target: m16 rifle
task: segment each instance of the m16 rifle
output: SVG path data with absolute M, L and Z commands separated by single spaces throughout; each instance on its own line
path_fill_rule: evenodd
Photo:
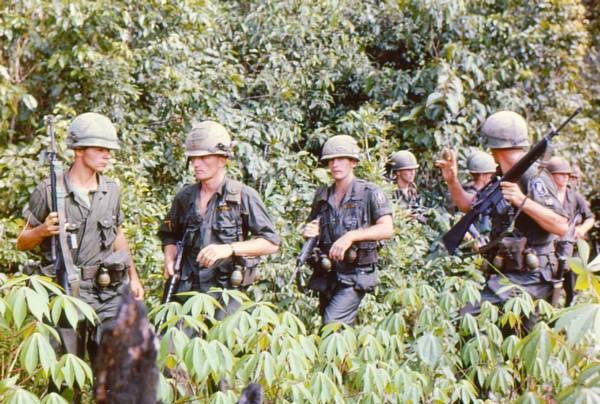
M 61 164 L 57 159 L 57 154 L 54 130 L 54 118 L 51 114 L 47 120 L 51 144 L 51 148 L 48 155 L 50 166 L 51 196 L 51 208 L 52 212 L 58 212 L 59 216 L 59 223 L 61 222 L 58 198 L 57 176 L 63 176 Z M 53 266 L 53 272 L 56 276 L 57 283 L 63 288 L 65 294 L 70 294 L 70 289 L 67 271 L 63 259 L 63 253 L 62 248 L 58 234 L 51 236 L 51 258 Z M 60 232 L 65 231 L 61 227 Z
M 174 265 L 174 273 L 167 281 L 164 288 L 163 295 L 161 301 L 161 305 L 165 305 L 172 301 L 173 297 L 179 286 L 181 278 L 181 263 L 184 251 L 184 246 L 186 234 L 182 239 L 176 243 L 176 255 Z M 159 333 L 166 319 L 167 315 L 166 309 L 163 315 L 160 320 L 155 327 L 155 331 Z
M 302 290 L 303 288 L 302 279 L 302 275 L 300 271 L 303 266 L 310 257 L 313 254 L 319 240 L 319 235 L 311 237 L 306 240 L 300 253 L 296 261 L 296 266 L 287 284 L 289 285 L 296 279 L 299 289 Z M 320 223 L 321 215 L 318 215 L 315 219 L 320 227 Z
M 580 106 L 555 130 L 550 131 L 537 143 L 509 170 L 502 177 L 496 176 L 481 190 L 477 199 L 469 212 L 464 215 L 459 222 L 454 225 L 443 237 L 444 244 L 450 254 L 455 254 L 461 241 L 472 223 L 481 215 L 490 212 L 493 208 L 500 214 L 504 214 L 511 205 L 504 199 L 500 185 L 501 182 L 517 182 L 521 177 L 545 152 L 548 145 L 551 141 L 562 129 L 566 125 L 582 110 Z

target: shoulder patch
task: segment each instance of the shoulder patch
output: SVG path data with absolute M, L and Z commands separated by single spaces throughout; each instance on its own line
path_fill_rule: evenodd
M 376 189 L 373 193 L 373 195 L 376 201 L 381 204 L 386 202 L 386 197 L 384 193 L 381 189 Z
M 548 194 L 548 191 L 546 187 L 541 179 L 534 179 L 532 185 L 533 189 L 539 196 L 543 196 Z

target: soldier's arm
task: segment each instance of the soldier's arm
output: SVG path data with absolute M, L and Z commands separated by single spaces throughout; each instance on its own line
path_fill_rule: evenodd
M 589 217 L 581 224 L 575 227 L 575 238 L 585 238 L 587 237 L 587 233 L 592 229 L 595 223 L 595 221 L 594 217 Z
M 458 179 L 458 169 L 455 155 L 453 151 L 448 150 L 448 159 L 438 160 L 434 164 L 441 169 L 442 176 L 445 181 L 446 182 L 452 199 L 457 208 L 462 212 L 466 212 L 470 211 L 473 202 L 475 198 L 475 195 L 464 190 Z
M 333 243 L 330 249 L 329 257 L 334 260 L 343 260 L 347 249 L 355 242 L 366 241 L 376 241 L 389 239 L 394 235 L 392 215 L 385 215 L 376 220 L 375 224 L 366 228 L 349 231 Z
M 560 215 L 551 209 L 525 196 L 517 184 L 510 182 L 501 182 L 502 193 L 504 198 L 516 207 L 522 207 L 522 212 L 529 216 L 539 225 L 545 230 L 558 236 L 562 236 L 566 234 L 568 230 L 568 222 L 567 218 Z
M 144 295 L 144 290 L 138 275 L 135 265 L 131 256 L 130 250 L 128 244 L 123 228 L 119 225 L 117 228 L 117 235 L 114 242 L 113 247 L 115 251 L 126 251 L 130 253 L 130 266 L 128 272 L 130 280 L 130 288 L 134 297 L 138 300 L 143 299 Z
M 23 251 L 30 250 L 38 246 L 48 237 L 59 234 L 59 221 L 57 212 L 51 212 L 46 218 L 44 222 L 36 227 L 32 226 L 27 222 L 17 240 L 17 249 Z

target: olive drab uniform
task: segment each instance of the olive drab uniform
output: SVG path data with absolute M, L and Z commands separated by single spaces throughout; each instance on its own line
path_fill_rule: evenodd
M 402 208 L 409 209 L 416 209 L 422 205 L 418 192 L 416 185 L 414 183 L 410 183 L 406 192 L 398 188 L 394 189 L 392 194 L 393 200 L 399 204 Z
M 508 214 L 512 211 L 516 214 L 518 207 L 512 206 L 505 215 L 500 216 L 494 211 L 491 216 L 492 224 L 491 238 L 492 242 L 502 236 L 501 241 L 492 249 L 484 254 L 487 262 L 496 264 L 497 269 L 501 274 L 491 270 L 482 293 L 482 301 L 487 301 L 499 306 L 512 297 L 517 291 L 511 289 L 500 293 L 500 289 L 506 287 L 505 277 L 511 283 L 521 286 L 535 299 L 541 299 L 550 300 L 553 288 L 553 280 L 557 274 L 557 262 L 554 249 L 554 236 L 545 230 L 526 214 L 520 213 L 514 222 L 514 232 L 503 237 L 503 233 L 509 226 L 512 221 Z M 544 169 L 538 174 L 540 166 L 536 163 L 522 176 L 518 183 L 523 193 L 533 200 L 548 208 L 564 216 L 564 212 L 558 200 L 555 184 L 550 174 Z M 480 310 L 479 305 L 467 305 L 461 312 L 465 313 L 478 314 Z M 530 253 L 534 254 L 537 260 L 526 256 Z
M 250 234 L 254 237 L 263 238 L 277 245 L 281 243 L 257 191 L 239 182 L 226 178 L 220 188 L 209 201 L 204 217 L 200 216 L 197 204 L 201 188 L 201 183 L 190 184 L 178 192 L 166 217 L 159 229 L 158 233 L 163 245 L 175 244 L 185 236 L 181 268 L 182 274 L 178 292 L 191 291 L 208 292 L 212 287 L 232 288 L 230 277 L 236 265 L 241 265 L 252 271 L 258 264 L 259 258 L 230 257 L 219 261 L 212 268 L 203 268 L 197 260 L 199 252 L 205 247 L 211 244 L 229 244 L 247 239 Z M 226 314 L 237 310 L 236 302 L 230 302 Z
M 376 267 L 379 245 L 377 241 L 361 241 L 351 247 L 356 253 L 355 260 L 333 261 L 331 270 L 327 271 L 323 270 L 318 262 L 309 263 L 314 269 L 306 288 L 320 292 L 320 309 L 324 325 L 333 322 L 342 322 L 350 325 L 355 321 L 359 305 L 366 292 L 373 291 L 378 282 Z M 338 209 L 336 207 L 334 186 L 323 185 L 317 189 L 309 220 L 313 220 L 321 214 L 318 248 L 327 255 L 332 244 L 347 232 L 371 226 L 382 216 L 392 215 L 386 196 L 377 185 L 360 180 L 354 179 Z
M 566 297 L 565 304 L 568 305 L 572 302 L 574 295 L 574 289 L 576 278 L 575 274 L 571 271 L 566 264 L 566 259 L 570 258 L 573 254 L 575 241 L 570 234 L 555 240 L 556 255 L 559 259 L 560 265 L 563 265 L 564 275 L 564 289 Z M 568 216 L 570 221 L 574 220 L 573 226 L 579 225 L 588 219 L 594 217 L 583 196 L 568 186 L 566 192 L 564 201 L 562 205 L 564 211 Z
M 120 297 L 129 290 L 128 273 L 130 262 L 129 254 L 123 251 L 113 253 L 113 244 L 117 235 L 117 227 L 123 223 L 124 217 L 120 203 L 120 189 L 116 181 L 98 174 L 98 189 L 89 193 L 89 200 L 74 188 L 65 173 L 64 178 L 66 195 L 65 200 L 66 221 L 69 225 L 67 233 L 74 264 L 80 272 L 80 282 L 79 286 L 80 298 L 94 309 L 101 325 L 91 328 L 88 349 L 92 362 L 100 340 L 102 326 L 115 319 L 120 301 Z M 51 211 L 51 189 L 50 180 L 46 179 L 37 186 L 31 195 L 28 207 L 24 213 L 24 218 L 34 227 L 41 225 Z M 45 275 L 55 277 L 51 261 L 51 239 L 47 238 L 40 244 L 43 257 L 41 270 Z M 70 353 L 76 353 L 76 346 L 75 336 L 71 329 L 59 329 L 66 350 Z M 110 284 L 102 289 L 97 283 L 97 274 L 106 269 L 110 277 Z

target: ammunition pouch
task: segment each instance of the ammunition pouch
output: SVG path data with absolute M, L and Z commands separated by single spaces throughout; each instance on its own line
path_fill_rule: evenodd
M 499 244 L 498 249 L 498 253 L 495 259 L 496 268 L 504 272 L 519 272 L 527 270 L 524 263 L 524 256 L 527 240 L 525 237 L 505 237 Z
M 42 266 L 41 261 L 36 261 L 34 262 L 30 262 L 25 264 L 23 268 L 23 273 L 27 275 L 41 275 L 53 278 L 57 277 L 54 271 L 54 266 L 53 264 Z
M 100 265 L 87 266 L 81 268 L 81 274 L 82 280 L 88 280 L 93 279 L 98 287 L 102 289 L 110 285 L 115 285 L 120 283 L 126 279 L 128 275 L 128 270 L 130 266 L 130 254 L 126 251 L 115 251 L 102 261 Z M 110 278 L 110 281 L 105 284 L 98 282 L 99 277 L 107 274 Z
M 378 256 L 379 243 L 375 241 L 361 241 L 356 244 L 357 250 L 357 255 L 356 264 L 359 266 L 367 266 L 375 264 L 377 262 Z
M 241 267 L 241 269 L 243 276 L 241 284 L 242 287 L 250 285 L 260 280 L 260 269 L 258 266 L 260 262 L 260 257 L 236 257 L 235 261 L 236 261 L 237 266 Z
M 378 278 L 376 270 L 372 267 L 368 268 L 357 268 L 356 273 L 356 279 L 354 287 L 355 290 L 369 292 L 374 290 L 378 283 Z

